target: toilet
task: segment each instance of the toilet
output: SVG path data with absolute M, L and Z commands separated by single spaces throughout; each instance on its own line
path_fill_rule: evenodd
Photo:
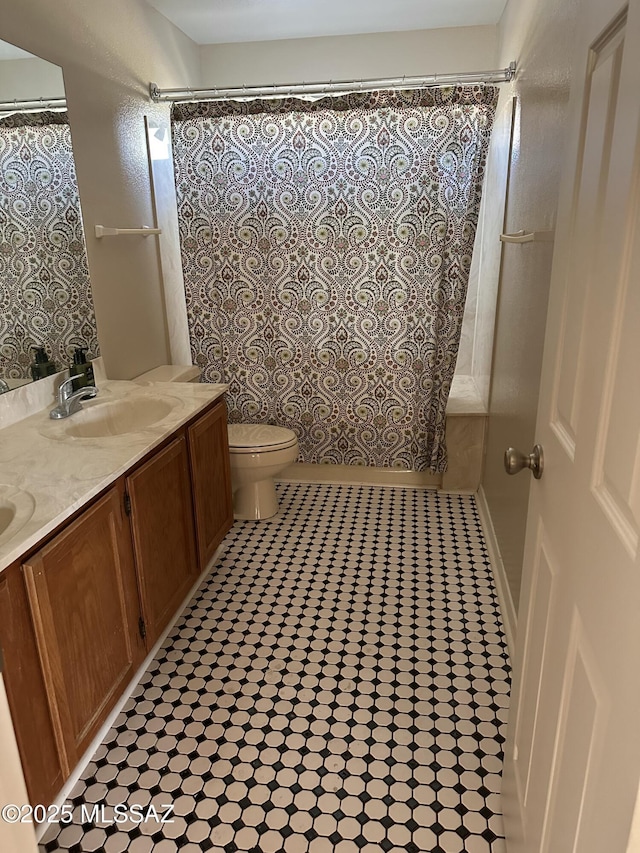
M 289 429 L 265 424 L 229 424 L 228 435 L 234 509 L 234 518 L 245 520 L 257 520 L 270 518 L 278 513 L 278 505 L 274 477 L 298 458 L 298 442 L 295 432 Z M 152 369 L 134 380 L 142 385 L 151 382 L 200 382 L 200 368 L 187 365 L 165 365 Z
M 298 458 L 298 441 L 295 433 L 290 429 L 264 424 L 229 424 L 228 434 L 235 519 L 256 520 L 270 518 L 278 512 L 278 502 L 275 489 L 274 477 Z

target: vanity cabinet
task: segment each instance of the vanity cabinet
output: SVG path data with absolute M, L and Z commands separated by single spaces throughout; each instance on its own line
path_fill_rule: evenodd
M 50 804 L 61 787 L 65 779 L 47 700 L 47 695 L 32 623 L 28 599 L 20 565 L 15 563 L 0 574 L 0 641 L 4 662 L 3 674 L 11 715 L 16 724 L 15 731 L 27 786 L 32 803 Z
M 199 569 L 204 569 L 233 523 L 230 465 L 225 402 L 221 399 L 218 404 L 189 427 L 187 431 L 191 466 L 191 476 L 198 546 Z
M 124 510 L 124 490 L 121 481 L 23 564 L 23 569 L 53 726 L 65 777 L 77 763 L 145 657 L 145 645 L 139 633 L 140 608 L 129 526 Z
M 171 620 L 233 523 L 225 402 L 220 398 L 137 462 L 71 520 L 24 555 L 22 560 L 0 573 L 0 643 L 5 659 L 4 679 L 31 804 L 51 803 L 126 689 L 144 659 Z
M 175 613 L 193 584 L 198 573 L 191 492 L 189 462 L 186 439 L 181 436 L 155 455 L 127 478 L 127 492 L 129 496 L 131 523 L 147 648 L 151 649 Z

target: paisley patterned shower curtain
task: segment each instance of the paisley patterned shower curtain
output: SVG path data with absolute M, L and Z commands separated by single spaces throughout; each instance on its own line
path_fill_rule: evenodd
M 205 381 L 229 383 L 228 404 L 231 421 L 258 421 L 290 427 L 298 433 L 302 461 L 379 466 L 440 472 L 446 469 L 445 410 L 457 354 L 488 145 L 497 95 L 494 87 L 478 86 L 348 95 L 311 102 L 295 99 L 174 105 L 173 142 L 182 256 L 193 361 L 202 368 Z
M 60 369 L 69 363 L 74 347 L 87 346 L 93 359 L 99 355 L 96 324 L 91 290 L 70 130 L 67 113 L 43 111 L 32 113 L 15 113 L 0 119 L 0 377 L 7 379 L 30 379 L 29 366 L 33 359 L 32 346 L 45 346 Z

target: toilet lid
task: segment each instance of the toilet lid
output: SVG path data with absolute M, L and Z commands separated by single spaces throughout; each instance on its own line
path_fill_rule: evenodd
M 289 429 L 265 424 L 229 424 L 228 429 L 229 448 L 237 453 L 248 453 L 265 452 L 270 450 L 283 449 L 294 446 L 297 442 L 296 433 Z

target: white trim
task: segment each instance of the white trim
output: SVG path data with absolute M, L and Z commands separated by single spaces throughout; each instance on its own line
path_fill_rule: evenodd
M 511 660 L 514 660 L 517 622 L 517 614 L 500 551 L 487 500 L 481 485 L 476 495 L 477 503 L 480 519 L 490 558 L 508 645 Z
M 214 568 L 224 550 L 222 543 L 205 569 L 198 577 L 171 621 L 148 654 L 125 691 L 120 698 L 103 725 L 97 733 L 56 798 L 52 806 L 61 807 L 72 794 L 73 789 L 90 762 L 94 754 L 103 741 L 136 688 L 171 631 L 182 616 L 185 610 L 197 591 Z M 39 843 L 50 826 L 47 822 L 36 825 L 36 836 Z

